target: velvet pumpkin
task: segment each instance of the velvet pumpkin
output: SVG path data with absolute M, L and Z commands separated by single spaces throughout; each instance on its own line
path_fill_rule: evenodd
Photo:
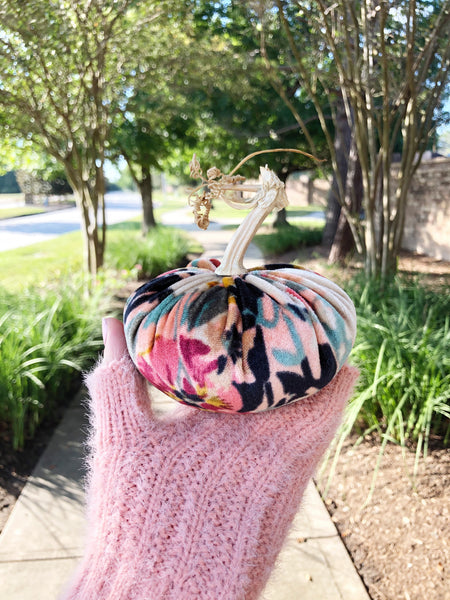
M 271 172 L 263 173 L 262 200 L 258 201 L 249 227 L 243 223 L 244 235 L 238 231 L 230 244 L 223 261 L 200 259 L 191 262 L 187 267 L 162 274 L 140 287 L 128 300 L 124 313 L 125 334 L 130 355 L 140 373 L 156 387 L 178 401 L 204 409 L 232 413 L 251 413 L 279 407 L 313 394 L 328 384 L 344 364 L 352 348 L 356 331 L 356 316 L 352 301 L 338 285 L 315 272 L 287 264 L 273 264 L 247 270 L 243 267 L 242 258 L 255 229 L 274 204 L 279 207 L 285 204 L 284 186 Z

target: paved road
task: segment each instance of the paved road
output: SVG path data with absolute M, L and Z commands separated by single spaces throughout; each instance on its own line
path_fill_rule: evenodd
M 60 209 L 39 214 L 0 220 L 0 252 L 26 246 L 53 238 L 65 233 L 80 230 L 80 216 L 78 208 L 69 208 L 67 209 Z M 106 195 L 106 220 L 108 225 L 128 220 L 137 216 L 142 212 L 141 196 L 135 192 L 114 192 Z M 167 225 L 171 225 L 189 231 L 199 232 L 188 207 L 169 212 L 162 216 L 162 222 Z M 221 224 L 231 223 L 238 224 L 242 219 L 238 212 L 234 219 L 222 219 L 220 224 L 211 220 L 208 232 L 216 231 L 221 229 Z M 322 212 L 305 215 L 306 219 L 312 219 L 325 218 Z
M 9 219 L 0 220 L 0 252 L 29 245 L 56 237 L 62 234 L 80 229 L 80 216 L 78 208 L 67 208 L 39 214 Z M 140 194 L 131 192 L 114 192 L 106 195 L 106 220 L 109 225 L 123 221 L 138 216 L 142 211 Z

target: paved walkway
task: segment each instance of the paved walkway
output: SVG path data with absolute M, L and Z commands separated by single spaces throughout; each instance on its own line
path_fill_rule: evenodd
M 66 414 L 16 504 L 0 537 L 0 600 L 56 600 L 82 554 L 83 538 L 85 528 L 84 513 L 83 474 L 84 439 L 86 428 L 85 410 L 78 397 Z M 368 595 L 330 518 L 312 481 L 307 488 L 301 507 L 272 576 L 261 600 L 370 600 Z M 206 232 L 198 232 L 195 237 L 205 246 L 207 256 L 220 256 L 232 232 L 222 231 L 215 225 Z M 245 263 L 248 267 L 261 264 L 261 256 L 257 248 L 251 245 Z M 174 406 L 172 401 L 159 392 L 156 401 L 162 412 Z M 177 221 L 179 215 L 172 215 L 171 222 Z
M 80 230 L 80 210 L 76 207 L 71 208 L 63 208 L 42 213 L 0 220 L 0 251 L 10 250 L 49 240 L 65 233 Z M 113 192 L 106 195 L 106 221 L 108 225 L 124 221 L 135 217 L 142 213 L 142 202 L 138 193 L 130 192 Z

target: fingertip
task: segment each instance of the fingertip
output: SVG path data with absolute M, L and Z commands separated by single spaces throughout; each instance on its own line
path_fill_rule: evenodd
M 104 344 L 104 363 L 108 364 L 114 360 L 117 360 L 123 357 L 127 352 L 127 346 L 124 331 L 123 323 L 117 319 L 111 317 L 107 317 L 102 320 L 102 329 Z

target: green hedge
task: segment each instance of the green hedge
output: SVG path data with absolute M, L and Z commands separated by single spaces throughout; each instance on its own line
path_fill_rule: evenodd
M 411 441 L 420 445 L 427 445 L 431 435 L 438 437 L 447 445 L 450 437 L 450 326 L 450 296 L 448 288 L 437 290 L 421 285 L 419 280 L 398 277 L 383 288 L 375 281 L 368 281 L 358 278 L 350 285 L 349 292 L 355 302 L 358 318 L 358 334 L 352 357 L 354 362 L 361 370 L 358 393 L 353 402 L 355 423 L 363 432 L 378 431 L 385 439 L 405 444 Z
M 22 447 L 26 438 L 32 438 L 37 427 L 45 417 L 51 415 L 57 405 L 67 400 L 67 396 L 72 392 L 77 374 L 91 363 L 101 345 L 99 314 L 103 300 L 99 287 L 93 296 L 86 296 L 84 283 L 79 277 L 59 282 L 58 286 L 42 288 L 28 288 L 16 296 L 0 287 L 0 304 L 3 313 L 0 322 L 1 359 L 0 364 L 0 420 L 11 430 L 13 448 Z
M 74 382 L 80 381 L 80 372 L 88 368 L 95 360 L 101 347 L 101 316 L 105 314 L 115 291 L 122 286 L 130 276 L 151 277 L 182 264 L 191 246 L 189 239 L 182 233 L 169 228 L 158 228 L 143 239 L 139 231 L 139 223 L 123 224 L 124 231 L 113 231 L 107 253 L 105 268 L 87 294 L 87 280 L 74 274 L 53 281 L 49 271 L 47 283 L 39 286 L 31 285 L 13 293 L 0 286 L 0 346 L 1 350 L 0 371 L 0 420 L 5 430 L 10 432 L 13 448 L 22 448 L 25 440 L 32 438 L 41 422 L 55 413 L 55 409 L 70 398 L 74 391 Z
M 322 221 L 315 221 L 310 223 L 299 226 L 291 225 L 275 229 L 269 233 L 257 234 L 254 238 L 254 242 L 266 256 L 276 256 L 297 249 L 321 244 L 323 234 L 324 224 Z
M 128 222 L 121 225 L 120 230 L 114 230 L 114 235 L 110 235 L 107 247 L 106 262 L 109 267 L 118 270 L 130 270 L 139 279 L 145 279 L 179 266 L 185 266 L 186 256 L 193 246 L 193 242 L 183 232 L 169 227 L 159 226 L 154 229 L 144 238 L 140 232 L 140 224 L 136 222 Z

